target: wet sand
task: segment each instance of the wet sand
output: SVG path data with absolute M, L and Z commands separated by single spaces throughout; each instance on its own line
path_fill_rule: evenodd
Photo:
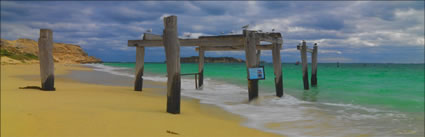
M 75 75 L 81 75 L 105 78 L 105 83 L 109 76 L 102 77 L 99 75 L 105 75 L 93 71 L 89 68 L 76 65 L 71 65 L 55 64 L 55 85 L 56 91 L 42 91 L 34 89 L 20 89 L 17 87 L 32 86 L 40 86 L 39 71 L 39 64 L 31 65 L 1 65 L 1 136 L 48 136 L 52 137 L 71 136 L 125 136 L 127 137 L 134 136 L 226 136 L 233 137 L 262 136 L 280 136 L 254 129 L 240 126 L 244 119 L 213 106 L 209 105 L 200 104 L 198 100 L 188 98 L 184 98 L 181 103 L 181 115 L 173 115 L 165 112 L 166 103 L 165 88 L 162 88 L 161 83 L 153 83 L 145 82 L 145 87 L 143 92 L 134 92 L 132 86 L 119 85 L 113 86 L 96 83 L 87 78 L 85 82 L 77 79 L 84 77 Z

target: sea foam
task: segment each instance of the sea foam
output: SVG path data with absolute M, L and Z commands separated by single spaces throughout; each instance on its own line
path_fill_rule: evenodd
M 395 112 L 390 112 L 372 108 L 349 104 L 325 103 L 302 101 L 290 95 L 286 94 L 281 98 L 275 97 L 272 93 L 259 91 L 260 97 L 253 101 L 249 102 L 247 89 L 238 85 L 229 84 L 224 81 L 218 81 L 208 78 L 204 79 L 204 85 L 202 90 L 195 90 L 194 81 L 193 77 L 184 76 L 181 80 L 181 94 L 184 96 L 199 99 L 201 103 L 208 104 L 212 104 L 220 107 L 227 111 L 244 117 L 247 120 L 242 124 L 245 126 L 265 131 L 290 136 L 342 136 L 360 134 L 367 134 L 381 136 L 387 136 L 393 134 L 393 132 L 382 132 L 376 133 L 377 128 L 381 125 L 375 125 L 374 122 L 387 122 L 381 118 L 388 119 L 406 119 L 405 115 Z M 106 72 L 116 75 L 130 77 L 134 78 L 133 69 L 117 67 L 106 66 L 102 64 L 86 64 L 91 67 L 96 71 Z M 147 80 L 162 82 L 166 82 L 168 78 L 164 75 L 158 75 L 146 74 L 143 78 Z M 277 127 L 270 128 L 266 125 L 275 123 Z M 387 130 L 391 129 L 390 125 Z

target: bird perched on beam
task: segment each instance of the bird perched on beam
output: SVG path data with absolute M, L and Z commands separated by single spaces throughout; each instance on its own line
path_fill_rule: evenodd
M 152 29 L 149 29 L 145 31 L 148 33 L 152 32 Z

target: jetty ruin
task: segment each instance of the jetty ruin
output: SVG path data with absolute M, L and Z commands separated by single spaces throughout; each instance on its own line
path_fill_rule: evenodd
M 240 50 L 245 51 L 247 69 L 257 67 L 259 66 L 261 50 L 272 50 L 273 62 L 275 78 L 276 96 L 281 97 L 283 96 L 283 88 L 282 73 L 280 51 L 283 41 L 280 33 L 263 33 L 256 31 L 244 30 L 242 35 L 201 36 L 196 39 L 179 39 L 177 31 L 177 16 L 169 16 L 164 18 L 164 28 L 163 35 L 156 35 L 148 33 L 145 33 L 142 40 L 128 40 L 128 46 L 132 47 L 136 47 L 136 77 L 134 90 L 138 91 L 142 91 L 143 79 L 144 61 L 145 47 L 154 47 L 163 46 L 165 49 L 168 79 L 167 84 L 167 113 L 178 114 L 180 113 L 180 92 L 181 88 L 180 57 L 180 46 L 196 46 L 196 49 L 199 53 L 199 66 L 198 70 L 199 75 L 198 86 L 202 88 L 203 84 L 204 61 L 205 51 L 225 51 Z M 249 101 L 258 97 L 258 80 L 248 80 L 248 93 Z M 266 45 L 260 45 L 261 40 L 270 43 Z
M 128 47 L 136 47 L 136 58 L 134 91 L 142 91 L 143 87 L 144 55 L 145 56 L 145 47 L 164 47 L 165 49 L 167 72 L 168 81 L 167 82 L 167 112 L 173 114 L 180 114 L 181 82 L 181 75 L 195 75 L 195 83 L 197 89 L 202 89 L 203 85 L 205 52 L 210 51 L 245 51 L 246 63 L 248 78 L 248 99 L 252 100 L 258 97 L 258 79 L 249 79 L 249 68 L 258 68 L 260 64 L 260 56 L 262 50 L 272 50 L 273 65 L 275 78 L 274 78 L 276 94 L 277 97 L 282 97 L 284 93 L 282 75 L 282 70 L 280 50 L 282 48 L 283 40 L 281 33 L 271 32 L 264 32 L 249 30 L 243 30 L 243 34 L 211 36 L 201 36 L 195 39 L 182 39 L 178 38 L 177 25 L 177 16 L 169 16 L 164 18 L 164 28 L 163 35 L 157 35 L 145 32 L 142 40 L 128 40 Z M 41 74 L 42 90 L 55 90 L 54 85 L 54 72 L 52 51 L 53 35 L 52 30 L 48 29 L 40 29 L 39 49 L 40 67 Z M 198 73 L 185 74 L 181 74 L 180 59 L 180 46 L 195 46 L 199 54 L 199 58 Z M 300 50 L 303 67 L 302 66 L 303 75 L 304 89 L 308 89 L 307 57 L 306 52 L 312 52 L 312 77 L 311 82 L 313 86 L 317 85 L 317 79 L 316 75 L 317 69 L 317 43 L 312 50 L 308 48 L 304 40 L 301 46 L 296 47 Z M 260 42 L 272 43 L 270 44 L 260 44 Z

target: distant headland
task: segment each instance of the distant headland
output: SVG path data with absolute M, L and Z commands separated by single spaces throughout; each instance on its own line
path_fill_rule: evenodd
M 26 39 L 20 38 L 22 39 L 12 40 L 1 39 L 0 48 L 1 46 L 1 64 L 12 64 L 33 63 L 38 63 L 38 42 L 34 40 L 30 39 Z M 92 56 L 88 56 L 88 55 L 80 46 L 71 44 L 61 43 L 53 43 L 53 57 L 55 62 L 62 63 L 70 64 L 91 63 L 101 63 L 101 60 Z

